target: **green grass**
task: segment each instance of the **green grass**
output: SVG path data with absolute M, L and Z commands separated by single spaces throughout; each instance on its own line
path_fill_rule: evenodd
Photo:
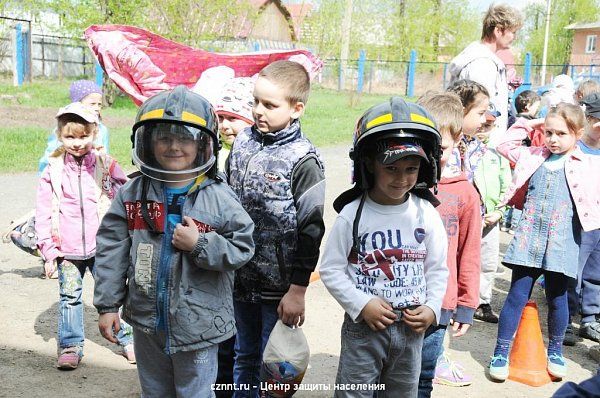
M 312 91 L 302 121 L 303 130 L 312 142 L 318 147 L 342 144 L 351 145 L 354 128 L 357 119 L 368 107 L 386 100 L 389 96 L 375 95 L 366 95 L 358 96 L 345 92 L 339 92 L 315 87 Z M 31 127 L 22 128 L 0 127 L 0 173 L 33 171 L 37 170 L 37 161 L 44 151 L 47 137 L 53 126 L 47 128 Z M 0 94 L 15 95 L 18 99 L 18 104 L 12 105 L 36 108 L 50 108 L 55 109 L 69 102 L 68 91 L 70 81 L 38 81 L 15 88 L 8 81 L 0 81 Z M 111 144 L 111 153 L 125 168 L 129 168 L 131 164 L 130 128 L 112 128 L 108 125 Z M 110 108 L 102 111 L 104 116 L 134 117 L 137 108 L 128 97 L 118 97 L 114 105 Z

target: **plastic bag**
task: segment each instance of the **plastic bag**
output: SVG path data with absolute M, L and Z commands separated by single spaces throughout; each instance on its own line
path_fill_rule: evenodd
M 33 210 L 16 220 L 12 221 L 8 229 L 2 234 L 3 242 L 8 243 L 12 241 L 17 247 L 26 252 L 35 256 L 41 256 L 37 246 L 37 236 L 35 232 L 35 211 Z
M 290 327 L 286 325 L 279 319 L 270 335 L 264 351 L 261 366 L 260 376 L 262 397 L 273 397 L 280 398 L 291 397 L 296 391 L 303 378 L 309 363 L 310 353 L 309 347 L 305 336 L 302 330 L 298 327 Z

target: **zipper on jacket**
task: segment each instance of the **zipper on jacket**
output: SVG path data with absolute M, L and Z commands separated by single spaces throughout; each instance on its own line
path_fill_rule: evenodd
M 81 183 L 82 159 L 77 160 L 79 169 L 78 170 L 78 185 L 79 191 L 80 207 L 82 227 L 82 240 L 83 256 L 87 255 L 86 245 L 85 224 L 85 218 L 83 202 L 82 184 Z

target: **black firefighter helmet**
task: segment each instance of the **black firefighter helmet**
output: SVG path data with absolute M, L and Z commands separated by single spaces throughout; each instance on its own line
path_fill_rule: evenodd
M 218 120 L 212 107 L 208 100 L 184 86 L 180 85 L 171 90 L 161 92 L 146 100 L 139 109 L 133 126 L 131 139 L 133 144 L 132 155 L 133 161 L 143 174 L 150 178 L 165 181 L 180 181 L 194 179 L 200 175 L 205 174 L 211 177 L 215 176 L 217 165 L 217 158 L 220 145 L 218 135 Z M 179 148 L 186 148 L 189 156 L 175 160 L 168 157 L 162 157 L 158 151 L 179 151 Z
M 414 103 L 407 102 L 400 97 L 394 96 L 386 102 L 374 106 L 365 111 L 356 124 L 354 133 L 353 146 L 350 151 L 350 157 L 353 161 L 353 177 L 354 187 L 340 195 L 334 202 L 334 208 L 338 212 L 347 204 L 358 197 L 373 185 L 373 175 L 368 172 L 366 165 L 368 154 L 377 151 L 377 142 L 392 138 L 397 142 L 409 144 L 416 144 L 422 148 L 427 161 L 422 163 L 416 185 L 411 191 L 435 204 L 439 203 L 428 190 L 436 187 L 441 174 L 439 163 L 441 155 L 441 137 L 431 116 L 423 107 Z

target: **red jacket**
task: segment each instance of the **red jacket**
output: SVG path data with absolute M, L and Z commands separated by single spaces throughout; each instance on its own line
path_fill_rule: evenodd
M 479 303 L 480 263 L 480 255 L 482 224 L 480 202 L 480 197 L 473 185 L 469 183 L 465 175 L 461 173 L 460 177 L 442 178 L 438 184 L 438 193 L 437 197 L 441 203 L 437 208 L 444 223 L 448 237 L 448 252 L 447 263 L 449 270 L 449 274 L 446 293 L 443 300 L 440 324 L 448 324 L 450 317 L 458 322 L 472 324 L 473 320 L 473 315 Z

